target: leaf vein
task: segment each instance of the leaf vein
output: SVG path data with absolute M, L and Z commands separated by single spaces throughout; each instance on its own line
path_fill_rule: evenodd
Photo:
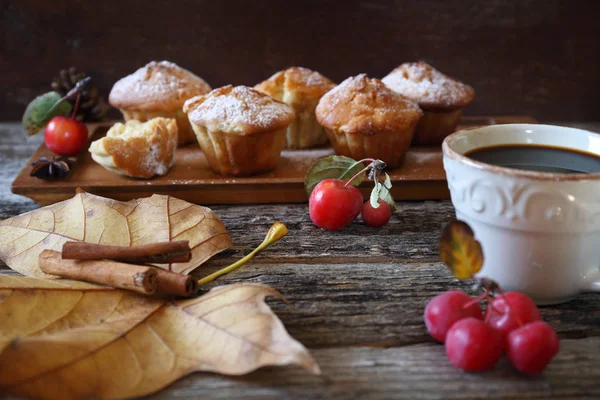
M 45 237 L 28 247 L 24 249 L 23 249 L 17 253 L 7 257 L 7 260 L 9 260 L 17 257 L 36 246 L 41 243 L 47 238 L 51 235 L 48 233 Z
M 277 355 L 283 355 L 283 354 L 275 352 L 257 343 L 242 336 L 238 336 L 215 324 L 201 317 L 198 317 L 193 314 L 189 313 L 188 311 L 183 308 L 179 307 L 182 311 L 191 316 L 200 320 L 206 324 L 223 333 L 227 335 L 235 338 L 241 341 L 259 349 L 260 350 L 270 354 Z
M 191 208 L 195 206 L 194 204 L 190 204 L 190 205 L 171 214 L 170 213 L 170 217 L 173 216 L 174 216 Z

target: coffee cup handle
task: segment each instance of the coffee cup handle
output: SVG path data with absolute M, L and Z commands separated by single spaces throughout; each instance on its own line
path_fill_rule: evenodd
M 597 268 L 593 269 L 583 277 L 583 292 L 600 292 L 600 267 L 595 267 Z

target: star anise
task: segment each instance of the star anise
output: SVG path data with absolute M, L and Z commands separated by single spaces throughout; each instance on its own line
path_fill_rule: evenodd
M 41 158 L 32 163 L 32 169 L 29 176 L 34 176 L 41 179 L 62 179 L 69 173 L 75 161 L 65 157 L 56 158 L 52 156 L 49 160 L 46 156 Z

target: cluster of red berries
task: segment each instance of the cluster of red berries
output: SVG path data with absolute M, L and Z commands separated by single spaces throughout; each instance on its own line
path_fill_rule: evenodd
M 487 291 L 475 300 L 462 291 L 449 291 L 441 294 L 430 300 L 425 309 L 424 317 L 427 330 L 432 337 L 445 345 L 447 357 L 454 366 L 466 371 L 482 371 L 493 367 L 505 352 L 513 365 L 521 373 L 536 374 L 542 372 L 559 350 L 559 339 L 552 327 L 543 321 L 537 307 L 530 297 L 518 292 L 500 293 L 492 298 Z M 487 310 L 484 318 L 479 302 L 485 298 L 487 302 Z
M 377 227 L 385 225 L 389 221 L 391 214 L 391 207 L 386 201 L 378 200 L 380 207 L 374 208 L 368 200 L 363 205 L 363 197 L 360 191 L 349 182 L 337 179 L 325 179 L 317 184 L 310 195 L 309 202 L 309 214 L 314 224 L 321 228 L 329 230 L 337 230 L 349 225 L 360 213 L 364 223 L 370 226 Z

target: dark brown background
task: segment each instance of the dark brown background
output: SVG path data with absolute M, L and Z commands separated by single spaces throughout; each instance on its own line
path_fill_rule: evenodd
M 600 82 L 598 71 L 600 60 L 600 2 L 592 0 L 522 0 L 292 1 L 220 1 L 216 0 L 159 2 L 132 0 L 100 2 L 31 0 L 8 2 L 0 0 L 2 15 L 0 22 L 0 120 L 19 120 L 24 107 L 34 96 L 47 90 L 52 76 L 61 68 L 73 65 L 91 74 L 106 96 L 116 80 L 154 59 L 169 59 L 203 77 L 214 87 L 230 83 L 251 85 L 288 66 L 301 65 L 315 69 L 337 81 L 362 72 L 379 78 L 402 62 L 421 59 L 475 87 L 478 99 L 466 110 L 469 115 L 526 113 L 542 120 L 599 120 L 600 114 L 596 100 Z

